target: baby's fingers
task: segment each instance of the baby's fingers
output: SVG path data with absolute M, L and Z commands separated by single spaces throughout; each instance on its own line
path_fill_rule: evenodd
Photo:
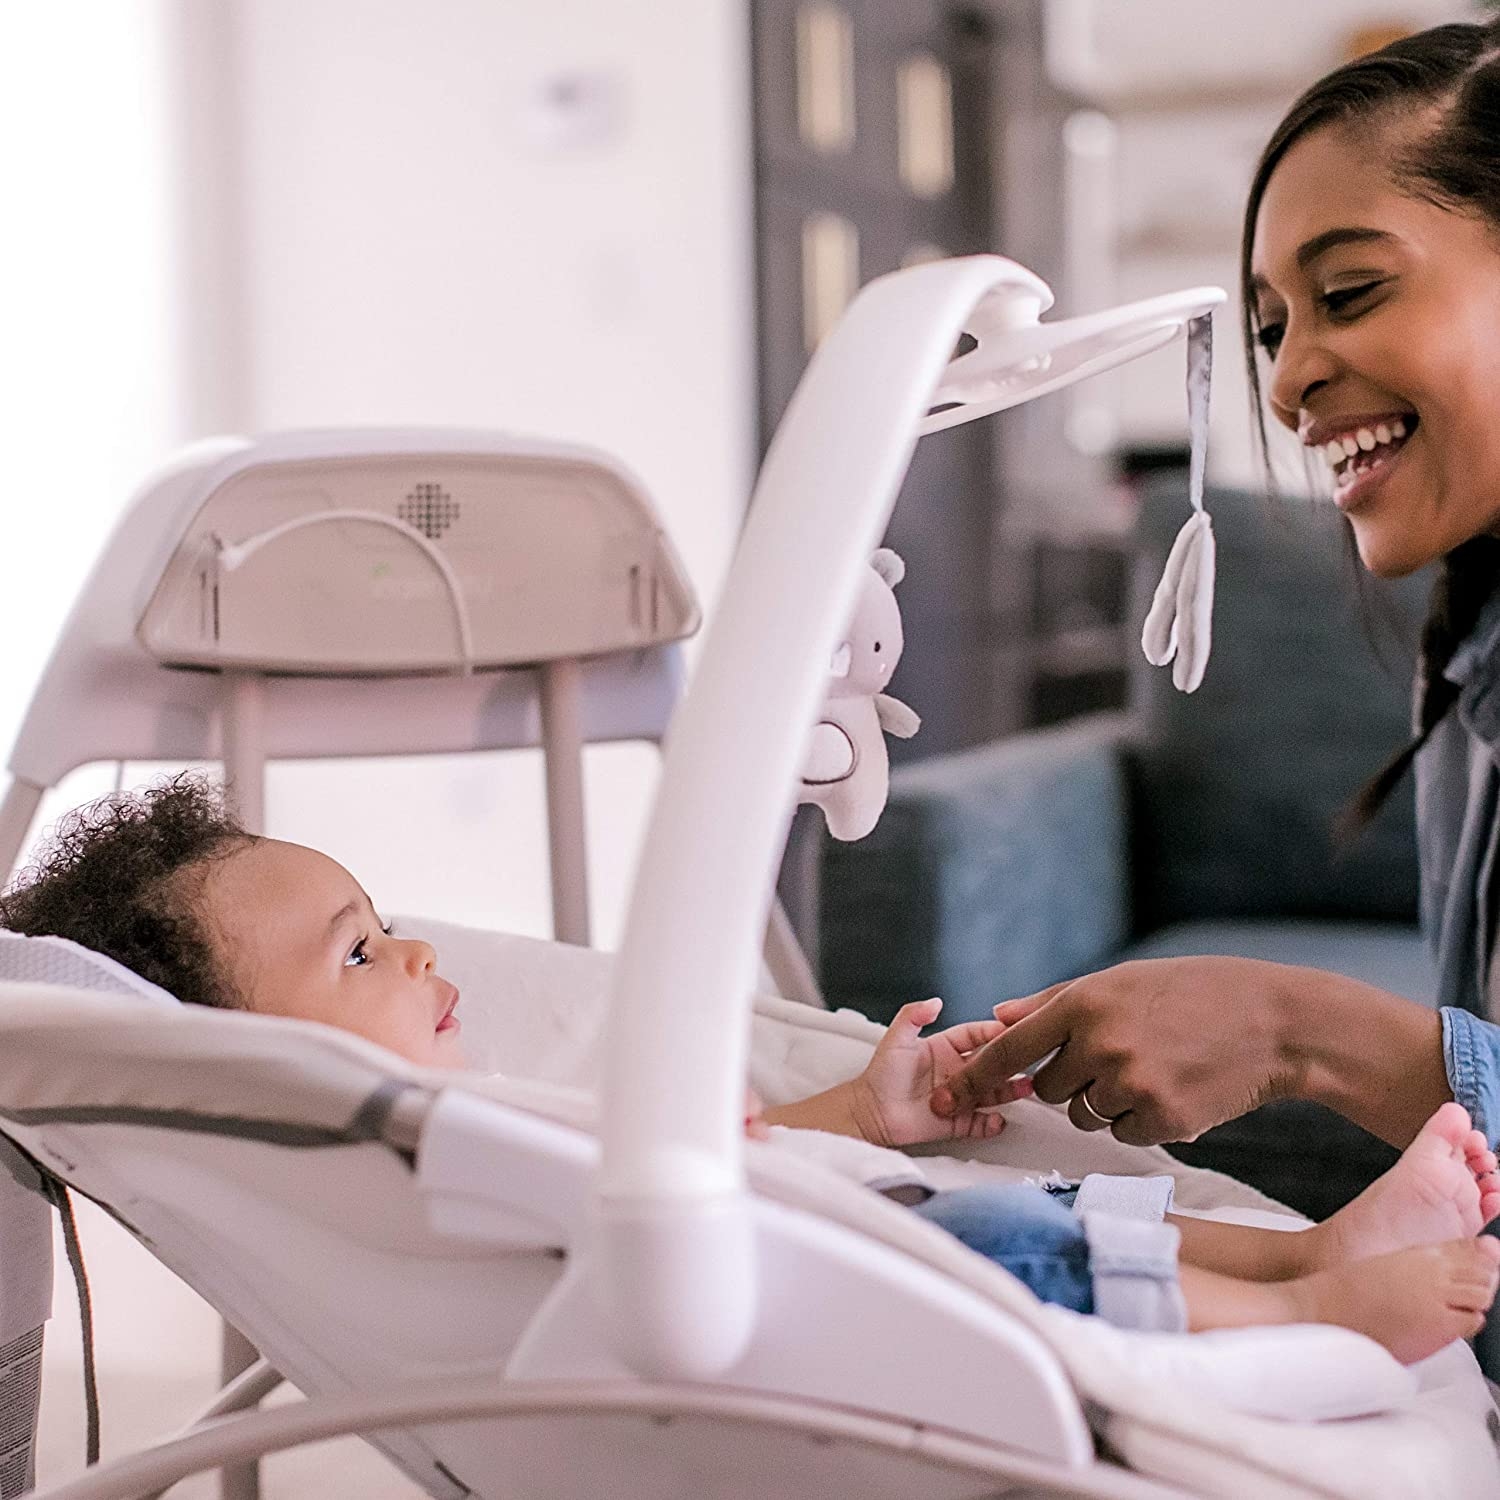
M 955 1140 L 990 1140 L 1000 1135 L 1006 1128 L 1006 1119 L 997 1107 L 967 1112 L 941 1120 L 945 1137 Z
M 764 1103 L 753 1089 L 747 1087 L 745 1092 L 744 1111 L 744 1131 L 751 1139 L 764 1140 L 770 1139 L 770 1127 L 764 1119 Z
M 940 1039 L 961 1054 L 975 1051 L 1003 1033 L 1005 1025 L 990 1019 L 957 1024 L 940 1032 L 933 1039 Z
M 942 1009 L 943 1001 L 936 996 L 928 999 L 903 1005 L 891 1022 L 887 1032 L 887 1036 L 902 1036 L 903 1040 L 909 1039 L 936 1020 Z

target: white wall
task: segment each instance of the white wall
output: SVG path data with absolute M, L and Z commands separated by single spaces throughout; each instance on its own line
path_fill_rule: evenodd
M 0 195 L 6 228 L 0 243 L 0 441 L 4 457 L 0 542 L 0 761 L 12 738 L 59 626 L 125 493 L 159 454 L 180 440 L 170 200 L 167 33 L 159 0 L 58 0 L 43 6 L 0 6 Z M 79 776 L 47 804 L 47 813 L 108 787 L 108 773 Z
M 548 6 L 479 0 L 52 0 L 0 9 L 0 177 L 8 233 L 0 244 L 1 414 L 7 477 L 0 557 L 0 748 L 8 746 L 61 619 L 125 495 L 164 452 L 205 431 L 346 422 L 472 423 L 592 442 L 621 456 L 647 482 L 706 601 L 717 592 L 747 494 L 754 454 L 747 31 L 744 0 L 559 0 Z M 269 788 L 271 830 L 328 848 L 351 864 L 381 904 L 544 933 L 548 928 L 540 767 L 532 756 L 400 765 L 278 768 Z M 216 1324 L 203 1305 L 96 1215 L 84 1215 L 85 1246 L 98 1285 L 106 1451 L 120 1451 L 174 1424 L 212 1378 Z M 613 942 L 655 772 L 652 752 L 620 748 L 591 758 L 588 783 L 599 937 Z M 44 1474 L 56 1477 L 80 1465 L 79 1361 L 67 1278 L 61 1279 L 46 1378 Z M 271 1465 L 272 1495 L 406 1495 L 370 1456 L 343 1444 L 326 1471 Z M 544 107 L 549 85 L 577 74 L 606 95 L 602 118 Z M 110 786 L 112 767 L 73 775 L 44 807 L 44 819 Z M 127 767 L 132 783 L 158 768 Z
M 668 0 L 647 6 L 576 0 L 538 6 L 482 0 L 250 0 L 230 7 L 232 124 L 225 169 L 237 183 L 241 304 L 235 316 L 244 330 L 241 424 L 251 428 L 376 422 L 474 424 L 591 442 L 619 456 L 645 480 L 701 591 L 711 599 L 721 579 L 750 484 L 753 449 L 748 25 L 742 0 Z M 504 763 L 287 768 L 273 775 L 267 814 L 272 831 L 320 845 L 345 859 L 386 909 L 423 910 L 520 930 L 548 931 L 539 770 L 529 756 Z M 613 942 L 655 771 L 654 752 L 625 748 L 591 754 L 588 778 L 599 938 Z M 566 108 L 568 90 L 597 99 L 597 107 Z
M 1114 121 L 1112 171 L 1093 180 L 1109 200 L 1097 207 L 1101 223 L 1113 224 L 1119 237 L 1110 285 L 1087 305 L 1143 297 L 1194 284 L 1217 284 L 1229 290 L 1230 302 L 1216 318 L 1216 350 L 1209 458 L 1211 479 L 1256 488 L 1264 478 L 1252 422 L 1239 326 L 1238 245 L 1246 191 L 1265 142 L 1291 102 L 1308 84 L 1345 59 L 1355 38 L 1365 27 L 1423 27 L 1482 18 L 1482 8 L 1465 0 L 1265 0 L 1256 6 L 1212 6 L 1212 45 L 1204 45 L 1204 0 L 1049 0 L 1048 66 L 1060 81 Z M 1128 446 L 1185 442 L 1182 349 L 1176 344 L 1097 383 L 1114 403 L 1120 439 Z M 1300 445 L 1272 425 L 1270 436 L 1280 485 L 1295 492 L 1308 482 Z
M 1053 66 L 1067 73 L 1068 81 L 1087 97 L 1118 105 L 1173 92 L 1231 99 L 1256 91 L 1296 91 L 1342 61 L 1352 35 L 1370 28 L 1401 27 L 1417 30 L 1451 21 L 1485 19 L 1486 7 L 1470 0 L 1264 0 L 1252 5 L 1180 0 L 1048 0 Z

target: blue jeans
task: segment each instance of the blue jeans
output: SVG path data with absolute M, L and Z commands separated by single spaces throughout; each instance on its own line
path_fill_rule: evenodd
M 1072 1194 L 1064 1198 L 1038 1187 L 1017 1184 L 986 1186 L 939 1192 L 911 1210 L 954 1236 L 971 1249 L 997 1263 L 1028 1287 L 1040 1300 L 1086 1314 L 1096 1311 L 1090 1249 L 1084 1228 L 1069 1206 Z

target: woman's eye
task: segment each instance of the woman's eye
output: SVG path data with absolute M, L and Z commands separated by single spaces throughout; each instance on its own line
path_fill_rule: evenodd
M 1274 359 L 1280 346 L 1283 335 L 1283 324 L 1262 324 L 1256 333 L 1256 341 L 1268 356 Z
M 1378 288 L 1382 284 L 1379 280 L 1352 287 L 1333 290 L 1324 293 L 1321 299 L 1324 306 L 1329 312 L 1336 314 L 1346 309 L 1360 299 Z
M 345 962 L 345 967 L 357 967 L 366 965 L 371 961 L 366 949 L 368 939 L 361 939 L 353 948 Z

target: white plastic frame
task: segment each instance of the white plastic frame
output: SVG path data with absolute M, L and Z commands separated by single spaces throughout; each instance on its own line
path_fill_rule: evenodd
M 748 1347 L 757 1319 L 757 1276 L 744 1188 L 740 1109 L 756 958 L 807 736 L 826 683 L 826 667 L 870 552 L 880 541 L 919 434 L 1004 409 L 1155 349 L 1225 298 L 1217 288 L 1201 288 L 1053 325 L 1037 324 L 1052 295 L 1032 273 L 1003 257 L 984 256 L 917 266 L 867 284 L 815 355 L 771 444 L 742 539 L 692 685 L 667 732 L 663 777 L 634 888 L 606 1036 L 596 1289 L 621 1360 L 654 1379 L 706 1378 L 728 1370 Z M 662 1049 L 670 1037 L 675 1087 L 661 1089 Z M 964 331 L 973 330 L 977 349 L 955 361 L 950 355 Z

